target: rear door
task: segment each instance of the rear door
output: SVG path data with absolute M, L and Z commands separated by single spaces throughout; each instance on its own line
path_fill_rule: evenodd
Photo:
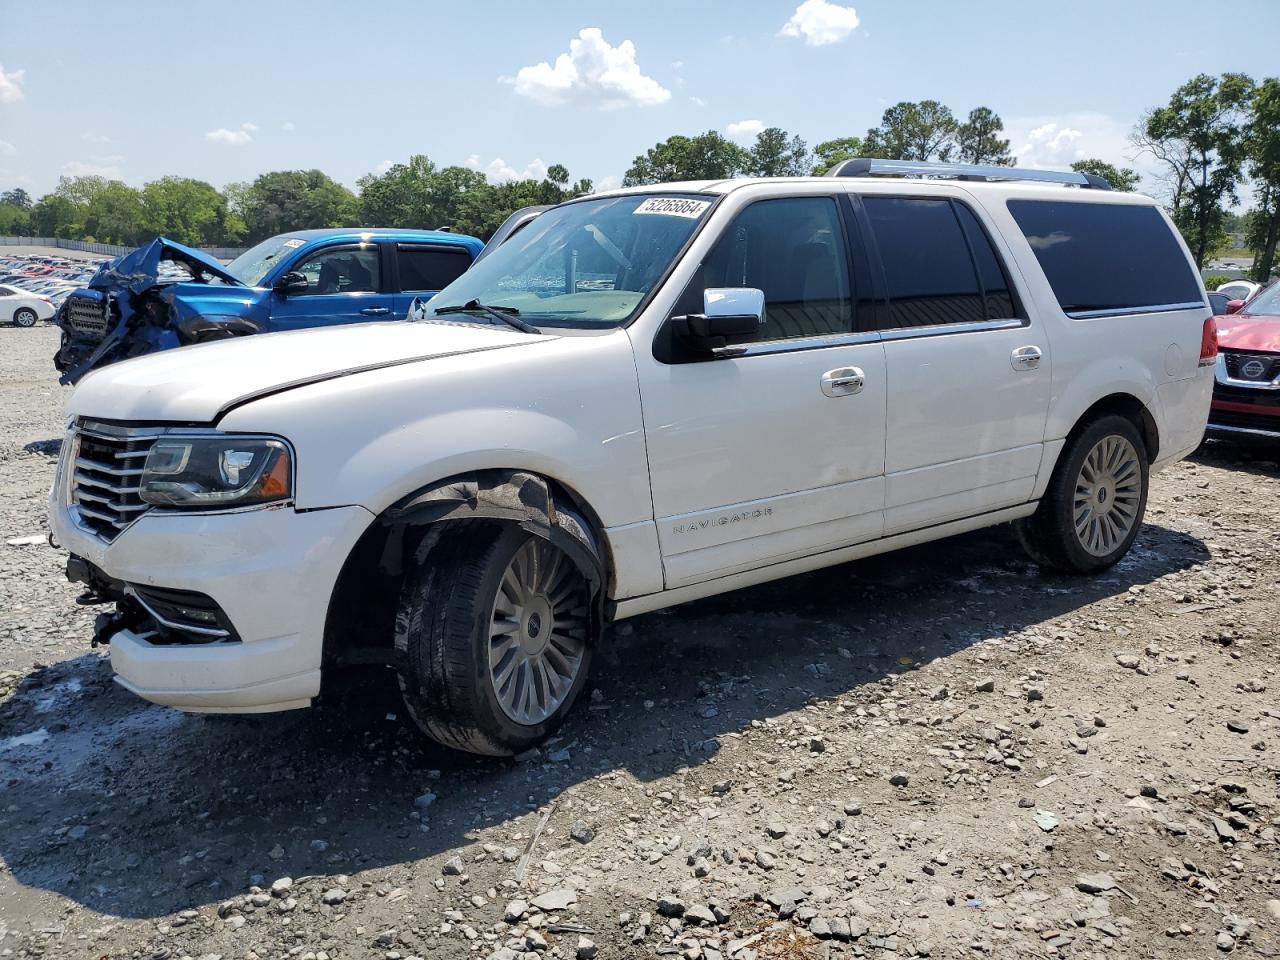
M 874 320 L 883 342 L 888 381 L 885 477 L 885 536 L 1024 503 L 1031 498 L 1040 461 L 1051 386 L 1051 356 L 1044 330 L 1029 319 L 989 227 L 973 207 L 961 197 L 865 195 L 859 204 L 882 285 L 882 301 Z
M 398 242 L 393 245 L 397 263 L 398 287 L 394 299 L 393 312 L 395 319 L 403 319 L 415 299 L 428 300 L 467 270 L 472 263 L 473 255 L 471 249 L 459 244 L 408 242 Z
M 269 330 L 276 331 L 376 320 L 390 320 L 394 303 L 394 294 L 390 288 L 382 245 L 373 242 L 335 244 L 306 252 L 289 268 L 289 272 L 299 272 L 308 278 L 308 291 L 286 295 L 273 291 Z

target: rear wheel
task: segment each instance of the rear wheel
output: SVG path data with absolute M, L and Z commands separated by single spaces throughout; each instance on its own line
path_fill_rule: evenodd
M 31 328 L 36 325 L 38 318 L 36 313 L 33 309 L 24 307 L 17 309 L 13 315 L 13 325 L 23 328 Z
M 512 524 L 469 521 L 450 524 L 421 567 L 406 580 L 397 621 L 396 644 L 404 656 L 400 672 L 401 690 L 410 713 L 427 736 L 451 748 L 488 755 L 511 755 L 535 746 L 558 728 L 585 684 L 594 636 L 588 582 L 569 556 L 551 543 Z
M 1085 427 L 1065 448 L 1036 513 L 1015 525 L 1020 539 L 1029 554 L 1044 567 L 1065 572 L 1086 573 L 1110 567 L 1128 552 L 1141 527 L 1148 493 L 1149 467 L 1145 446 L 1137 427 L 1125 417 L 1107 414 Z

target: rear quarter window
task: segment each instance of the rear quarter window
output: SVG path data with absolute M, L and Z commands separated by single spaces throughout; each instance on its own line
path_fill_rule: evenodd
M 1007 207 L 1030 245 L 1064 313 L 1074 317 L 1143 312 L 1204 304 L 1199 282 L 1168 223 L 1155 208 L 1147 205 L 1010 199 Z
M 449 285 L 470 267 L 472 260 L 472 252 L 461 246 L 420 246 L 400 243 L 397 247 L 400 273 L 400 290 L 406 292 L 419 292 L 438 291 Z

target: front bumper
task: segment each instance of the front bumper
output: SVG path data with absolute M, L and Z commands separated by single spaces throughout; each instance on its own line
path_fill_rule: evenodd
M 1269 373 L 1255 372 L 1253 380 L 1230 376 L 1226 354 L 1220 353 L 1215 373 L 1215 382 L 1207 433 L 1222 438 L 1280 440 L 1280 376 L 1269 380 Z M 1237 354 L 1236 358 L 1255 360 L 1276 370 L 1275 356 L 1271 354 Z
M 234 642 L 160 643 L 134 628 L 122 627 L 109 637 L 112 664 L 118 683 L 152 702 L 199 712 L 261 712 L 305 706 L 319 693 L 325 619 L 334 584 L 351 550 L 374 516 L 359 505 L 301 512 L 289 507 L 206 514 L 148 512 L 108 544 L 78 523 L 75 508 L 59 502 L 56 490 L 50 506 L 50 527 L 58 543 L 116 580 L 135 585 L 196 592 L 212 598 L 234 627 Z

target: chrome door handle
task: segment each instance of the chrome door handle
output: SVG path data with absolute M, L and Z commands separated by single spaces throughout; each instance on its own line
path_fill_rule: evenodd
M 833 398 L 859 394 L 865 386 L 865 374 L 861 368 L 852 367 L 834 369 L 824 373 L 821 379 L 821 389 L 825 396 Z
M 1015 371 L 1032 370 L 1038 368 L 1043 355 L 1041 350 L 1038 346 L 1030 345 L 1017 348 L 1011 353 L 1011 365 Z
M 385 307 L 371 307 L 360 310 L 360 314 L 368 316 L 377 316 L 386 315 L 391 312 L 389 308 Z

